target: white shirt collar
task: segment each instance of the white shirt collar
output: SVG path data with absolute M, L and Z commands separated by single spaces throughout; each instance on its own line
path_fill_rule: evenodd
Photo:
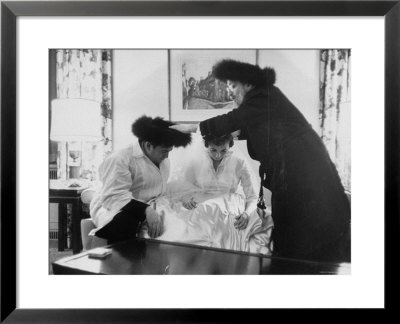
M 234 151 L 228 150 L 222 159 L 220 165 L 224 165 L 228 159 L 232 156 L 233 152 Z M 211 162 L 213 162 L 213 160 L 209 154 L 207 148 L 205 148 L 204 153 L 205 151 L 206 158 Z

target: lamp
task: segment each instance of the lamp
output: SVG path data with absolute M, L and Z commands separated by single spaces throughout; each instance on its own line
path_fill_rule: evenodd
M 102 125 L 100 103 L 92 100 L 82 99 L 72 99 L 54 99 L 51 103 L 51 121 L 50 140 L 61 142 L 66 142 L 67 150 L 67 159 L 70 155 L 75 163 L 75 165 L 70 166 L 69 173 L 69 178 L 79 178 L 79 174 L 80 164 L 76 165 L 77 158 L 78 160 L 81 153 L 79 149 L 68 151 L 68 142 L 96 142 L 102 139 L 101 129 Z
M 100 103 L 92 100 L 80 99 L 54 99 L 52 102 L 52 116 L 50 138 L 54 141 L 88 141 L 94 142 L 99 140 L 102 138 L 101 131 L 101 126 Z

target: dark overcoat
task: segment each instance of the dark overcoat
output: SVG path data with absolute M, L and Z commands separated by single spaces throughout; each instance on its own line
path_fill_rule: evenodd
M 228 113 L 200 122 L 200 130 L 203 135 L 211 134 L 217 136 L 230 132 L 241 130 L 240 139 L 247 139 L 247 146 L 250 157 L 260 162 L 260 174 L 264 174 L 263 185 L 272 192 L 271 202 L 273 219 L 275 226 L 273 234 L 274 254 L 279 256 L 324 261 L 350 261 L 350 204 L 346 196 L 335 166 L 332 162 L 323 143 L 318 135 L 300 112 L 276 86 L 270 84 L 263 88 L 257 87 L 248 92 L 240 106 Z

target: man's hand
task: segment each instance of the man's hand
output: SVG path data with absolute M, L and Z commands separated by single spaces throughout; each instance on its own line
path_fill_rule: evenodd
M 248 224 L 249 220 L 249 215 L 245 212 L 244 212 L 240 215 L 235 217 L 236 219 L 235 224 L 234 222 L 234 227 L 237 229 L 241 230 L 246 228 Z
M 149 206 L 145 209 L 147 223 L 148 225 L 148 233 L 151 238 L 155 238 L 159 236 L 163 233 L 163 228 L 164 212 L 161 213 L 161 215 L 156 212 L 153 208 Z
M 192 196 L 189 200 L 183 201 L 183 203 L 182 203 L 185 208 L 190 210 L 195 208 L 197 207 L 197 203 Z
M 183 133 L 187 133 L 187 134 L 191 133 L 195 133 L 197 130 L 198 125 L 196 124 L 179 124 L 175 125 L 169 126 L 169 128 L 174 129 Z

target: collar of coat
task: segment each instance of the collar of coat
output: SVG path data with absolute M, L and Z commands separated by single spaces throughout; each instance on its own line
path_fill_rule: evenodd
M 276 81 L 276 73 L 274 69 L 272 68 L 266 67 L 264 70 L 266 81 L 266 87 L 268 87 L 274 85 Z
M 244 103 L 248 101 L 250 99 L 254 97 L 262 96 L 266 96 L 267 94 L 267 90 L 263 88 L 257 87 L 252 89 L 247 93 L 246 94 L 244 98 Z
M 256 87 L 252 89 L 245 95 L 245 99 L 248 99 L 254 96 L 256 96 L 260 94 L 266 94 L 266 89 L 270 87 L 275 85 L 276 79 L 276 74 L 274 69 L 268 67 L 264 69 L 266 74 L 266 81 L 265 85 L 261 87 L 259 86 Z

